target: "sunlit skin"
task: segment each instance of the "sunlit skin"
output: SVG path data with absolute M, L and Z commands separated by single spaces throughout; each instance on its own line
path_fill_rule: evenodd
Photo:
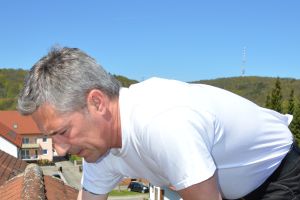
M 88 162 L 95 162 L 112 148 L 119 148 L 122 146 L 118 105 L 118 99 L 111 100 L 100 91 L 98 90 L 92 90 L 87 97 L 87 107 L 75 112 L 62 114 L 56 111 L 52 105 L 46 103 L 39 107 L 32 115 L 33 119 L 41 131 L 46 135 L 52 137 L 55 150 L 57 151 L 58 155 L 63 156 L 68 153 L 77 155 L 83 157 Z

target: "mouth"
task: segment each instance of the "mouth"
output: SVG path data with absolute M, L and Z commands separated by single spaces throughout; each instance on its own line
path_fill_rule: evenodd
M 85 150 L 82 149 L 80 150 L 75 154 L 78 156 L 82 157 L 83 151 Z

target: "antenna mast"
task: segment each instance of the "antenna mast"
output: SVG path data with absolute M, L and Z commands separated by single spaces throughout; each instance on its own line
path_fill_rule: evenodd
M 242 63 L 241 76 L 244 76 L 245 75 L 245 71 L 246 57 L 246 46 L 244 46 L 242 54 Z

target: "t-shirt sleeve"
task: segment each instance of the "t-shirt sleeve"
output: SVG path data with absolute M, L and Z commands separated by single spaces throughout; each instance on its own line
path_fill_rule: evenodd
M 196 111 L 188 108 L 176 108 L 162 113 L 150 122 L 145 129 L 146 131 L 144 141 L 152 159 L 156 162 L 160 170 L 160 175 L 164 177 L 178 190 L 179 190 L 204 181 L 213 176 L 216 169 L 214 161 L 211 155 L 212 148 L 214 144 L 214 121 L 213 116 L 208 113 Z
M 109 167 L 109 165 L 107 165 L 107 161 L 103 158 L 100 162 L 94 163 L 88 163 L 84 161 L 83 164 L 83 173 L 81 182 L 82 186 L 83 187 L 90 192 L 94 193 L 95 194 L 106 194 L 108 193 L 116 187 L 119 182 L 123 179 L 123 176 L 117 173 L 114 173 Z

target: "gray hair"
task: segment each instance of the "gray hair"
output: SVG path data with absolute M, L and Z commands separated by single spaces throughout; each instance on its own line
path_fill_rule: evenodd
M 24 115 L 29 115 L 36 111 L 38 107 L 45 103 L 48 103 L 53 106 L 58 111 L 62 113 L 76 111 L 86 107 L 86 95 L 93 89 L 99 89 L 111 99 L 119 96 L 120 83 L 111 75 L 104 70 L 95 60 L 82 51 L 77 48 L 54 48 L 45 56 L 38 61 L 31 69 L 28 75 L 25 79 L 23 90 L 20 92 L 18 100 L 18 111 Z

